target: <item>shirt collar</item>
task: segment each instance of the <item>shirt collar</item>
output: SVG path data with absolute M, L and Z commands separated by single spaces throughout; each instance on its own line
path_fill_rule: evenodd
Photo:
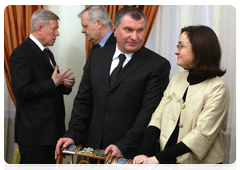
M 103 47 L 107 41 L 109 37 L 110 37 L 113 32 L 112 28 L 102 39 L 99 43 L 100 46 Z
M 121 54 L 125 54 L 127 60 L 130 60 L 132 57 L 134 53 L 126 54 L 121 52 L 118 48 L 117 44 L 116 43 L 116 48 L 114 56 L 113 55 L 113 60 L 117 58 L 119 58 L 117 57 Z
M 29 38 L 33 41 L 34 41 L 39 48 L 43 51 L 46 47 L 43 46 L 31 33 L 29 36 Z

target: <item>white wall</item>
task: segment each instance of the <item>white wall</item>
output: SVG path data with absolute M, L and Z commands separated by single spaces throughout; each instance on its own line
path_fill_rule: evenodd
M 85 5 L 45 5 L 43 8 L 51 11 L 58 15 L 60 19 L 59 24 L 59 31 L 60 35 L 55 42 L 54 46 L 49 47 L 53 53 L 55 57 L 56 62 L 59 66 L 60 72 L 70 67 L 72 72 L 74 73 L 75 79 L 76 82 L 70 95 L 64 95 L 66 115 L 65 124 L 68 129 L 68 123 L 70 118 L 73 105 L 73 101 L 77 93 L 78 88 L 83 72 L 83 68 L 86 61 L 85 42 L 85 35 L 81 33 L 81 19 L 76 16 L 79 14 L 84 8 L 85 10 Z

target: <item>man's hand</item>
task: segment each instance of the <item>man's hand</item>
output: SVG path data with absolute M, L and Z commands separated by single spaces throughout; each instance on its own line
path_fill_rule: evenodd
M 57 65 L 56 65 L 53 73 L 51 77 L 52 78 L 54 82 L 56 87 L 60 85 L 61 84 L 63 84 L 64 80 L 65 79 L 67 79 L 70 75 L 74 74 L 72 72 L 68 73 L 67 72 L 71 69 L 69 68 L 65 70 L 61 73 L 58 73 L 59 66 Z
M 60 154 L 60 148 L 63 144 L 63 147 L 66 147 L 72 144 L 73 145 L 76 143 L 70 138 L 60 138 L 57 143 L 56 145 L 55 152 L 55 159 L 57 159 L 57 155 Z
M 64 79 L 63 86 L 64 84 L 64 87 L 69 89 L 73 87 L 75 83 L 75 77 L 73 76 L 69 76 L 68 78 Z
M 123 155 L 116 145 L 109 145 L 105 150 L 105 155 L 106 155 L 110 152 L 108 151 L 112 151 L 112 155 L 110 156 L 114 156 L 122 158 L 125 157 Z

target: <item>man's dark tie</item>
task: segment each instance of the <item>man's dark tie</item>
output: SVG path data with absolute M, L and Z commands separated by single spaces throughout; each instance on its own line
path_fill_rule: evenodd
M 43 51 L 49 61 L 49 54 L 46 48 L 43 50 Z
M 112 87 L 116 79 L 116 78 L 120 72 L 122 68 L 122 66 L 126 58 L 125 54 L 121 54 L 117 57 L 119 57 L 119 63 L 116 68 L 115 68 L 110 76 L 110 86 Z

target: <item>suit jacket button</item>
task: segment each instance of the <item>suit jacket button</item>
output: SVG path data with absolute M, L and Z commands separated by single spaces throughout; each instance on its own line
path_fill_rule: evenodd
M 101 134 L 104 132 L 101 130 L 100 133 Z
M 107 112 L 105 112 L 106 117 L 108 115 L 110 114 Z

